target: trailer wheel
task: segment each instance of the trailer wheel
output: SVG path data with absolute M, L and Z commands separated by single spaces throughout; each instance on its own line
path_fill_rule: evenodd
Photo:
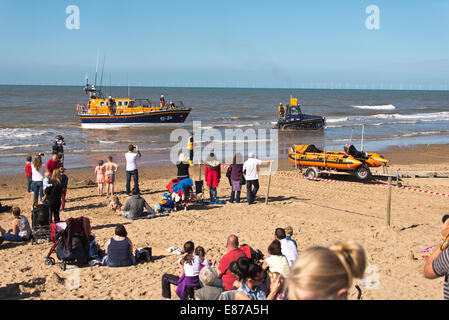
M 54 258 L 50 257 L 47 257 L 45 260 L 45 265 L 54 265 L 55 263 L 55 262 Z
M 362 166 L 357 167 L 354 172 L 357 179 L 364 181 L 368 180 L 371 175 L 369 168 L 364 165 L 360 165 Z
M 313 167 L 310 167 L 305 170 L 304 176 L 309 179 L 313 179 L 318 178 L 319 173 L 317 168 Z

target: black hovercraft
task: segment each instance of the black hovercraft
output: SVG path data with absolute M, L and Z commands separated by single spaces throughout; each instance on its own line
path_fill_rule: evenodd
M 301 109 L 298 103 L 298 99 L 290 97 L 290 102 L 287 106 L 279 105 L 279 116 L 278 121 L 275 128 L 282 130 L 319 130 L 324 128 L 325 124 L 325 118 L 321 116 L 311 115 L 306 114 L 302 113 Z

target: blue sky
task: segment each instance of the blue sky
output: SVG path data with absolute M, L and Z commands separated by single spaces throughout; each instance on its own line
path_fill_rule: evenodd
M 104 55 L 106 55 L 104 81 L 108 84 L 110 76 L 113 85 L 126 85 L 128 80 L 132 85 L 165 86 L 332 87 L 358 87 L 362 88 L 389 87 L 448 89 L 449 82 L 449 1 L 441 0 L 385 0 L 305 1 L 297 0 L 271 1 L 233 0 L 221 1 L 185 0 L 157 1 L 55 0 L 37 1 L 1 0 L 0 5 L 0 27 L 2 38 L 0 46 L 0 84 L 81 84 L 87 73 L 93 80 L 98 48 L 100 52 L 100 72 Z M 377 5 L 380 10 L 380 30 L 369 30 L 364 26 L 368 15 L 364 12 L 368 5 Z M 68 30 L 65 26 L 67 15 L 65 11 L 68 5 L 77 5 L 80 10 L 80 30 Z

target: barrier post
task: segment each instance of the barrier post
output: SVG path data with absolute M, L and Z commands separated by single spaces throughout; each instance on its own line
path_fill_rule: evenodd
M 271 183 L 272 169 L 272 161 L 270 161 L 269 172 L 269 177 L 267 191 L 265 202 L 266 206 L 268 204 L 269 192 Z
M 392 189 L 391 184 L 392 180 L 391 176 L 389 177 L 388 178 L 388 186 L 389 184 L 388 190 L 387 207 L 386 223 L 389 227 L 390 226 L 391 216 L 391 195 Z

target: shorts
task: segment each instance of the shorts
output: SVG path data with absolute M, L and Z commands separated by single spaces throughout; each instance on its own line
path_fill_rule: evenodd
M 115 178 L 115 174 L 113 173 L 109 174 L 107 174 L 105 180 L 106 183 L 114 183 Z

